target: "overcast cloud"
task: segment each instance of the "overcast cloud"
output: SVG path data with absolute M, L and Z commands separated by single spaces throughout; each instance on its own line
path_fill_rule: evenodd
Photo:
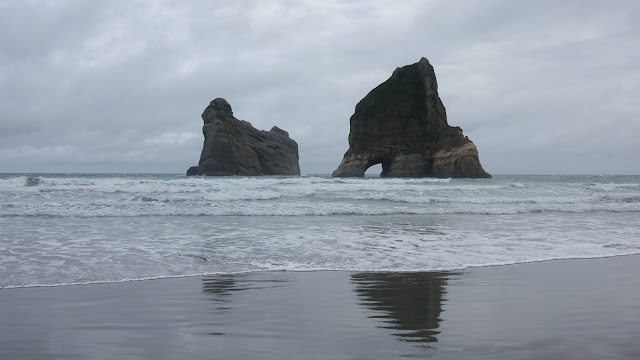
M 115 1 L 50 1 L 0 0 L 0 172 L 156 172 L 183 173 L 198 161 L 203 142 L 201 113 L 212 98 L 225 97 L 238 117 L 265 131 L 276 125 L 288 131 L 299 144 L 302 173 L 330 173 L 338 166 L 348 146 L 349 119 L 357 102 L 397 68 L 427 57 L 434 66 L 450 125 L 460 126 L 477 146 L 484 169 L 493 174 L 640 174 L 640 1 L 523 1 L 501 0 L 383 1 Z

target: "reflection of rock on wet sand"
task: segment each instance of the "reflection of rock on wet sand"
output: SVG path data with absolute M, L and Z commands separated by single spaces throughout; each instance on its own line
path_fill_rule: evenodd
M 423 273 L 361 273 L 352 275 L 352 281 L 356 286 L 355 290 L 358 295 L 360 304 L 372 310 L 375 314 L 368 316 L 384 323 L 379 327 L 395 330 L 394 334 L 402 341 L 420 343 L 426 343 L 437 342 L 438 330 L 442 308 L 443 296 L 446 292 L 445 287 L 449 273 L 435 272 L 427 272 Z
M 237 275 L 221 275 L 217 276 L 212 276 L 203 278 L 203 292 L 213 295 L 212 300 L 216 302 L 222 302 L 222 303 L 231 301 L 228 298 L 233 292 L 238 290 L 242 290 L 242 286 L 238 286 L 236 279 Z
M 282 286 L 290 280 L 277 278 L 273 279 L 258 279 L 242 274 L 225 274 L 223 275 L 214 275 L 203 277 L 203 291 L 208 294 L 212 295 L 211 301 L 226 303 L 231 302 L 230 296 L 237 292 L 248 290 L 257 290 L 269 288 L 274 288 Z M 220 309 L 224 309 L 226 307 L 220 307 Z

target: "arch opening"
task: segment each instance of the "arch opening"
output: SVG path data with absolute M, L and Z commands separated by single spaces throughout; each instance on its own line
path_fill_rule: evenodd
M 375 175 L 376 171 L 380 171 L 379 174 L 380 177 L 387 177 L 389 173 L 390 169 L 390 165 L 391 161 L 387 158 L 378 157 L 368 161 L 365 168 L 365 175 L 369 171 L 368 175 Z M 373 167 L 371 171 L 368 170 Z M 379 167 L 375 165 L 380 165 Z
M 365 177 L 379 177 L 382 172 L 382 165 L 381 163 L 377 163 L 379 164 L 371 165 L 365 172 Z

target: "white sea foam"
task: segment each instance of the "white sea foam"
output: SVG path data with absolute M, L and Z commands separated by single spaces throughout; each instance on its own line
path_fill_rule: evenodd
M 218 273 L 285 270 L 294 271 L 334 270 L 373 271 L 409 271 L 442 270 L 564 258 L 613 256 L 640 253 L 640 182 L 638 177 L 498 177 L 494 179 L 337 179 L 326 177 L 209 178 L 175 176 L 23 175 L 0 175 L 0 263 L 0 287 L 91 283 Z
M 412 214 L 504 214 L 550 212 L 640 212 L 640 189 L 635 182 L 615 183 L 608 182 L 596 183 L 571 183 L 559 181 L 524 181 L 520 179 L 476 180 L 426 179 L 336 179 L 324 177 L 209 178 L 168 176 L 162 177 L 144 176 L 106 177 L 94 176 L 15 176 L 0 179 L 0 216 L 90 217 L 120 216 L 125 217 L 148 216 L 223 216 L 234 215 L 257 216 L 301 216 L 357 214 L 371 215 Z
M 506 264 L 564 258 L 579 258 L 609 256 L 640 253 L 640 220 L 627 215 L 599 213 L 587 218 L 578 214 L 564 218 L 551 214 L 540 214 L 533 216 L 512 215 L 479 219 L 476 215 L 444 216 L 412 216 L 398 215 L 381 218 L 338 216 L 329 223 L 320 218 L 308 217 L 291 223 L 287 218 L 239 217 L 202 219 L 187 217 L 168 222 L 158 217 L 138 218 L 126 222 L 116 218 L 81 221 L 70 219 L 37 219 L 25 218 L 12 222 L 10 233 L 11 241 L 3 240 L 0 267 L 3 276 L 0 287 L 104 282 L 217 273 L 231 273 L 253 271 L 281 271 L 347 270 L 354 271 L 415 271 L 460 269 L 468 267 Z M 8 219 L 2 219 L 0 223 L 5 229 Z

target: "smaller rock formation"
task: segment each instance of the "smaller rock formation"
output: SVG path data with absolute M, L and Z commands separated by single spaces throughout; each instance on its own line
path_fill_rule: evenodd
M 389 79 L 372 90 L 357 105 L 350 121 L 349 147 L 340 165 L 332 174 L 336 177 L 363 177 L 368 168 L 377 164 L 382 164 L 382 177 L 398 177 L 485 178 L 492 177 L 481 167 L 476 146 L 463 133 L 461 128 L 448 125 L 445 108 L 437 92 L 438 87 L 433 66 L 423 57 L 419 62 L 396 69 Z
M 202 117 L 204 122 L 203 131 L 205 139 L 198 166 L 193 166 L 188 169 L 187 175 L 229 176 L 233 175 L 246 176 L 269 175 L 300 175 L 298 145 L 287 132 L 275 126 L 269 131 L 256 130 L 249 122 L 236 119 L 233 114 L 230 104 L 223 98 L 215 98 L 203 112 Z

